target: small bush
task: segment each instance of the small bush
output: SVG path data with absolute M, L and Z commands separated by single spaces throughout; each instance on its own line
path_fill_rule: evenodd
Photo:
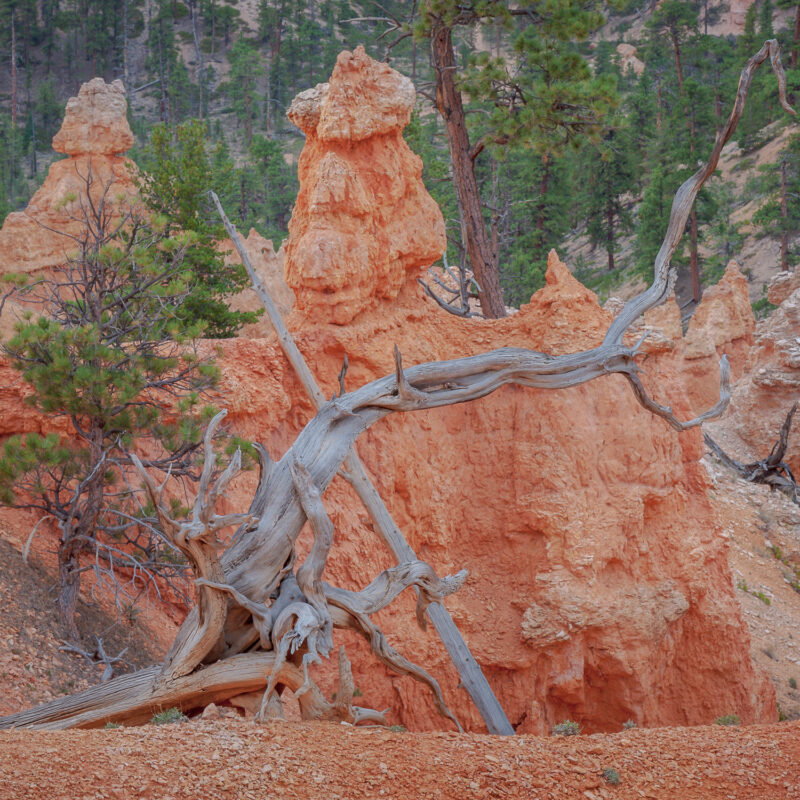
M 797 682 L 795 678 L 791 677 L 788 681 L 789 685 L 792 689 L 797 689 Z
M 580 725 L 576 722 L 567 720 L 554 726 L 552 730 L 553 734 L 563 736 L 576 735 L 580 734 L 581 730 Z
M 405 726 L 401 725 L 390 725 L 389 730 L 395 733 L 403 733 L 407 730 Z
M 625 722 L 624 721 L 623 726 L 622 726 L 624 730 L 630 730 L 636 728 L 636 723 L 632 720 L 630 719 Z
M 620 776 L 617 770 L 611 767 L 603 768 L 602 776 L 605 781 L 611 785 L 618 785 L 620 782 Z
M 158 725 L 170 724 L 187 720 L 187 718 L 178 708 L 174 707 L 157 713 L 151 718 L 151 723 Z
M 117 729 L 122 727 L 121 723 L 117 723 L 109 721 L 105 724 L 104 729 Z
M 734 714 L 730 714 L 719 717 L 715 720 L 715 724 L 723 726 L 735 726 L 740 724 L 740 717 Z

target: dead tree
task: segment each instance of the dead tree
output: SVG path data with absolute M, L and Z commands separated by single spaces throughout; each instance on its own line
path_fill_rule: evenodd
M 198 579 L 198 603 L 186 618 L 164 663 L 108 682 L 78 694 L 0 719 L 0 727 L 23 726 L 49 728 L 97 727 L 113 721 L 131 724 L 148 721 L 154 712 L 173 705 L 186 712 L 242 694 L 265 690 L 260 716 L 276 713 L 274 693 L 286 688 L 296 691 L 304 718 L 379 719 L 380 713 L 326 702 L 310 677 L 309 667 L 332 651 L 334 628 L 350 628 L 365 637 L 376 657 L 393 670 L 428 684 L 440 713 L 454 721 L 435 679 L 392 649 L 370 617 L 411 586 L 420 590 L 416 617 L 424 626 L 426 606 L 460 588 L 465 573 L 441 578 L 423 561 L 407 561 L 385 571 L 358 593 L 329 585 L 320 578 L 333 541 L 334 530 L 320 499 L 359 436 L 374 423 L 392 413 L 436 408 L 481 398 L 508 384 L 550 389 L 572 387 L 615 372 L 627 378 L 639 403 L 681 432 L 723 413 L 730 399 L 728 360 L 723 356 L 720 363 L 720 399 L 713 408 L 685 423 L 650 397 L 640 379 L 637 358 L 641 341 L 631 348 L 622 341 L 632 322 L 670 296 L 674 275 L 668 263 L 681 237 L 698 190 L 715 169 L 721 151 L 737 125 L 755 69 L 769 57 L 777 77 L 782 105 L 793 114 L 785 98 L 785 81 L 776 40 L 769 40 L 743 69 L 735 105 L 707 163 L 681 186 L 675 198 L 665 239 L 656 258 L 654 284 L 624 306 L 597 348 L 555 357 L 523 348 L 503 348 L 471 357 L 405 367 L 397 350 L 395 373 L 325 402 L 278 463 L 271 460 L 264 448 L 259 448 L 261 477 L 246 515 L 217 516 L 213 507 L 240 466 L 236 457 L 215 483 L 204 473 L 189 521 L 171 519 L 163 492 L 142 466 L 139 471 L 167 536 L 186 555 Z M 311 524 L 315 542 L 306 560 L 297 567 L 295 543 L 307 519 Z M 240 524 L 227 549 L 217 553 L 216 532 L 231 524 Z M 346 658 L 341 656 L 340 673 L 345 695 L 349 679 Z M 207 445 L 219 416 L 206 434 Z
M 784 460 L 793 418 L 799 404 L 795 403 L 789 411 L 781 428 L 778 441 L 774 444 L 769 454 L 765 459 L 745 464 L 731 457 L 714 441 L 708 433 L 704 431 L 704 441 L 711 451 L 718 457 L 721 462 L 736 472 L 746 481 L 768 485 L 773 490 L 778 490 L 785 494 L 795 503 L 800 504 L 799 488 L 791 470 Z
M 466 267 L 465 254 L 461 254 L 458 271 L 448 263 L 446 251 L 443 255 L 443 265 L 441 273 L 433 267 L 428 268 L 428 276 L 438 288 L 438 292 L 422 279 L 418 277 L 418 282 L 423 288 L 426 294 L 447 312 L 465 318 L 477 317 L 484 318 L 483 314 L 472 309 L 470 300 L 478 301 L 480 288 L 475 280 L 473 272 Z

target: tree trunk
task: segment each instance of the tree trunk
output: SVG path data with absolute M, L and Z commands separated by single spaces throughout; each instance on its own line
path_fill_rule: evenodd
M 130 92 L 129 64 L 128 63 L 128 0 L 124 0 L 123 5 L 123 22 L 122 26 L 123 52 L 123 81 L 126 92 Z
M 478 285 L 482 312 L 488 318 L 503 318 L 506 314 L 499 278 L 499 272 L 492 256 L 492 249 L 483 217 L 479 192 L 474 172 L 474 166 L 461 95 L 455 84 L 455 73 L 456 65 L 450 28 L 445 25 L 438 25 L 431 33 L 431 48 L 436 77 L 436 97 L 438 109 L 445 123 L 453 167 L 453 177 L 456 188 L 464 244 Z
M 787 227 L 788 219 L 787 184 L 787 159 L 783 158 L 781 164 L 781 218 L 782 222 L 781 243 L 781 271 L 789 271 L 788 250 L 788 241 L 789 237 Z
M 12 6 L 11 15 L 11 117 L 12 129 L 16 130 L 17 124 L 18 96 L 17 95 L 17 68 L 16 39 L 14 10 Z
M 696 212 L 693 207 L 690 217 L 690 264 L 693 301 L 698 302 L 701 300 L 702 294 L 699 265 L 698 248 L 698 225 Z
M 682 66 L 679 42 L 676 34 L 672 32 L 671 37 L 676 65 L 677 77 L 678 81 L 679 93 L 683 98 L 684 92 Z
M 192 31 L 195 49 L 195 53 L 197 64 L 197 77 L 199 92 L 199 117 L 202 121 L 204 117 L 204 66 L 199 41 L 197 26 L 197 7 L 196 0 L 189 2 L 191 17 Z
M 607 235 L 608 272 L 614 271 L 614 217 L 615 217 L 613 205 L 609 200 L 606 213 Z
M 62 526 L 62 538 L 59 544 L 58 553 L 58 563 L 59 583 L 58 606 L 60 617 L 67 629 L 69 635 L 74 641 L 79 641 L 80 637 L 75 620 L 75 614 L 79 600 L 80 584 L 80 566 L 79 559 L 80 549 L 74 535 L 71 520 L 67 520 Z
M 160 96 L 159 117 L 161 122 L 169 122 L 169 106 L 167 92 L 166 76 L 164 66 L 162 40 L 163 29 L 162 26 L 162 20 L 159 19 L 158 26 L 158 46 L 159 68 L 159 80 Z
M 793 41 L 793 46 L 790 61 L 790 68 L 793 69 L 797 67 L 798 63 L 798 51 L 800 48 L 800 1 L 796 7 Z
M 692 290 L 692 297 L 695 302 L 699 302 L 702 295 L 699 265 L 698 242 L 698 224 L 696 210 L 693 206 L 690 217 L 690 263 Z M 681 56 L 678 36 L 672 32 L 671 37 L 672 41 L 680 96 L 685 99 Z M 687 125 L 689 133 L 690 154 L 694 157 L 695 151 L 695 135 L 694 116 L 687 107 Z
M 656 119 L 656 129 L 660 132 L 662 128 L 662 101 L 661 84 L 659 80 L 656 85 L 656 100 L 657 104 Z
M 210 5 L 211 15 L 211 32 L 210 55 L 213 62 L 215 55 L 216 23 L 215 6 L 215 0 L 212 0 Z
M 546 204 L 545 200 L 549 186 L 549 157 L 545 153 L 542 157 L 543 172 L 539 187 L 539 199 L 537 212 L 536 229 L 543 232 L 545 221 L 545 213 Z
M 249 90 L 245 86 L 245 94 L 244 98 L 245 108 L 246 138 L 247 143 L 249 148 L 252 142 L 253 133 L 252 128 L 252 110 L 251 98 Z

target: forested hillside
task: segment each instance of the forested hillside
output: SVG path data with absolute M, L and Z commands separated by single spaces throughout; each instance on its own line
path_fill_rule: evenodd
M 728 113 L 742 66 L 766 38 L 779 38 L 794 102 L 800 98 L 798 47 L 800 3 L 758 0 L 737 23 L 730 7 L 715 2 L 620 0 L 614 4 L 559 2 L 481 3 L 319 0 L 0 0 L 0 218 L 26 204 L 54 157 L 49 143 L 61 120 L 65 102 L 88 78 L 122 79 L 130 99 L 130 121 L 137 138 L 133 159 L 146 168 L 156 156 L 153 140 L 168 147 L 179 125 L 200 118 L 212 167 L 208 180 L 240 226 L 279 240 L 285 236 L 297 187 L 295 163 L 304 139 L 284 114 L 294 95 L 328 78 L 339 51 L 361 45 L 412 78 L 418 91 L 417 110 L 405 136 L 423 160 L 427 187 L 443 209 L 448 226 L 450 262 L 470 266 L 483 241 L 483 257 L 499 272 L 505 303 L 518 306 L 541 284 L 548 249 L 584 241 L 573 265 L 584 282 L 605 292 L 650 273 L 675 189 L 707 154 Z M 794 267 L 800 229 L 800 137 L 784 130 L 790 119 L 779 107 L 774 77 L 761 70 L 737 135 L 741 170 L 765 142 L 775 140 L 772 162 L 737 181 L 729 174 L 713 180 L 701 194 L 679 257 L 681 299 L 688 301 L 719 275 L 749 233 L 778 243 L 775 271 Z M 464 102 L 470 162 L 453 168 L 446 126 L 435 104 L 436 78 L 431 52 L 443 30 L 453 41 L 455 86 Z M 485 226 L 476 245 L 460 222 L 454 176 L 457 171 L 474 171 Z

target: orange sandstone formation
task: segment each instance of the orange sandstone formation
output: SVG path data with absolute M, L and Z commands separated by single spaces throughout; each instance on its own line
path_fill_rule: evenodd
M 77 97 L 69 98 L 62 127 L 53 140 L 54 149 L 69 156 L 51 165 L 44 183 L 32 198 L 26 210 L 9 214 L 0 231 L 0 249 L 3 253 L 3 272 L 32 272 L 64 263 L 68 256 L 76 250 L 76 243 L 67 234 L 78 234 L 82 227 L 81 202 L 86 203 L 86 178 L 92 177 L 92 197 L 96 203 L 105 191 L 108 203 L 117 204 L 120 198 L 129 199 L 137 193 L 130 174 L 133 163 L 121 154 L 133 145 L 133 136 L 127 121 L 124 89 L 120 80 L 107 85 L 102 78 L 96 78 L 82 85 Z
M 411 81 L 382 63 L 374 62 L 360 46 L 352 53 L 341 53 L 329 82 L 299 94 L 288 111 L 289 119 L 306 134 L 306 143 L 298 163 L 300 190 L 289 227 L 291 236 L 287 248 L 286 280 L 297 296 L 298 306 L 305 310 L 315 309 L 318 321 L 345 324 L 382 299 L 394 300 L 409 275 L 437 259 L 445 249 L 444 223 L 440 211 L 421 183 L 422 162 L 403 141 L 402 130 L 409 122 L 415 94 Z
M 736 262 L 731 260 L 718 284 L 705 290 L 702 300 L 692 317 L 681 348 L 682 361 L 681 370 L 685 375 L 687 389 L 693 409 L 698 412 L 710 407 L 716 402 L 718 391 L 714 378 L 718 373 L 718 363 L 721 356 L 727 353 L 731 366 L 731 377 L 734 382 L 742 375 L 754 338 L 755 322 L 748 292 L 747 281 Z
M 775 288 L 770 287 L 770 299 L 782 300 L 779 307 L 757 325 L 754 344 L 749 353 L 743 374 L 734 387 L 726 428 L 729 437 L 725 443 L 725 450 L 732 456 L 744 462 L 765 458 L 777 439 L 782 424 L 791 406 L 800 399 L 800 290 L 794 280 L 787 295 L 785 273 L 775 279 Z M 800 474 L 800 426 L 796 419 L 790 436 L 786 460 L 796 477 Z
M 293 291 L 287 286 L 284 277 L 285 251 L 285 241 L 276 253 L 272 241 L 264 238 L 252 227 L 247 237 L 240 236 L 241 242 L 256 273 L 268 290 L 282 316 L 288 315 L 294 305 L 295 300 Z M 230 305 L 234 310 L 245 311 L 263 311 L 263 304 L 253 289 L 249 288 L 230 299 Z M 244 326 L 238 335 L 245 338 L 258 338 L 270 335 L 273 331 L 272 325 L 264 314 L 257 322 Z M 241 263 L 241 259 L 232 242 L 227 238 L 219 244 L 219 249 L 226 254 L 226 263 Z
M 707 723 L 732 708 L 746 720 L 775 720 L 774 689 L 750 661 L 748 637 L 734 593 L 726 560 L 727 540 L 705 495 L 709 484 L 699 460 L 704 451 L 698 431 L 679 436 L 636 404 L 623 378 L 613 376 L 559 393 L 508 387 L 476 403 L 388 418 L 364 434 L 358 448 L 411 545 L 442 574 L 466 566 L 471 578 L 447 603 L 511 719 L 520 731 L 542 732 L 567 717 L 592 730 L 615 730 L 629 717 L 644 725 Z M 388 138 L 382 98 L 367 94 L 402 82 L 389 70 L 358 53 L 341 55 L 329 87 L 303 94 L 292 115 L 311 133 L 301 160 L 301 188 L 287 250 L 287 276 L 299 298 L 288 324 L 329 395 L 345 354 L 349 357 L 348 387 L 393 371 L 392 347 L 399 344 L 406 364 L 471 354 L 501 346 L 521 346 L 559 354 L 597 345 L 612 318 L 552 253 L 545 287 L 512 318 L 482 322 L 451 317 L 423 297 L 407 258 L 389 259 L 366 248 L 309 247 L 308 242 L 339 240 L 337 225 L 372 242 L 384 234 L 372 225 L 361 235 L 344 201 L 316 213 L 311 198 L 380 197 L 389 173 L 415 197 L 423 196 L 416 164 L 409 161 L 399 135 Z M 265 441 L 275 458 L 283 453 L 312 411 L 274 340 L 224 344 L 225 381 L 232 422 L 245 434 Z M 337 479 L 324 497 L 338 532 L 326 575 L 331 582 L 357 588 L 391 563 L 349 487 Z M 433 631 L 421 633 L 413 622 L 412 597 L 381 613 L 380 623 L 397 647 L 442 678 L 448 700 L 471 728 L 482 727 Z M 372 704 L 392 706 L 403 724 L 417 729 L 441 726 L 424 690 L 377 667 L 365 647 L 349 643 L 358 686 Z M 657 368 L 666 399 L 685 417 L 691 406 L 682 389 L 682 360 L 662 358 Z M 436 240 L 439 216 L 420 231 L 419 203 L 395 205 L 391 230 L 406 229 L 419 240 Z M 333 146 L 313 132 L 335 129 L 340 137 L 355 114 L 360 121 L 351 140 L 335 139 L 335 146 L 360 172 L 328 171 Z M 677 350 L 682 348 L 677 308 L 651 314 L 650 324 L 664 323 Z M 326 97 L 350 97 L 337 125 L 325 122 Z M 338 87 L 345 81 L 360 88 L 349 95 Z M 370 163 L 378 145 L 385 162 Z M 387 295 L 386 286 L 399 286 L 396 296 Z
M 737 713 L 746 722 L 777 719 L 772 683 L 751 664 L 748 636 L 727 566 L 727 538 L 708 499 L 709 480 L 700 462 L 704 450 L 698 430 L 680 435 L 638 406 L 624 378 L 613 375 L 560 392 L 507 387 L 475 403 L 388 417 L 359 439 L 358 450 L 411 546 L 442 575 L 467 567 L 468 583 L 446 602 L 510 719 L 520 732 L 543 733 L 565 718 L 579 721 L 587 731 L 617 730 L 629 718 L 642 726 L 706 724 L 722 714 Z M 351 388 L 393 371 L 392 346 L 399 345 L 406 365 L 512 345 L 562 354 L 599 344 L 612 317 L 551 253 L 545 286 L 513 317 L 485 322 L 451 317 L 424 297 L 415 277 L 444 247 L 442 217 L 421 184 L 419 161 L 400 138 L 412 101 L 410 84 L 386 66 L 372 61 L 360 50 L 340 56 L 330 83 L 300 95 L 290 113 L 308 136 L 300 162 L 301 186 L 287 249 L 286 277 L 298 300 L 287 322 L 327 395 L 338 389 L 337 376 L 346 353 L 351 364 L 345 382 Z M 282 455 L 314 411 L 273 337 L 208 343 L 219 350 L 223 374 L 219 397 L 237 434 L 264 442 L 274 459 Z M 347 588 L 361 588 L 392 562 L 350 487 L 337 477 L 323 498 L 337 530 L 324 579 Z M 414 620 L 414 597 L 405 596 L 376 619 L 394 646 L 440 678 L 447 700 L 468 729 L 484 728 L 433 630 L 419 631 Z M 361 641 L 345 636 L 357 684 L 369 706 L 393 708 L 393 720 L 416 730 L 442 727 L 425 688 L 383 670 Z M 680 416 L 691 416 L 690 401 L 683 391 L 680 327 L 668 305 L 644 321 L 667 332 L 651 351 L 662 401 L 669 401 Z M 0 398 L 0 435 L 47 426 L 47 421 L 20 411 L 23 389 L 17 383 Z M 245 475 L 228 499 L 232 509 L 247 509 L 256 477 Z

